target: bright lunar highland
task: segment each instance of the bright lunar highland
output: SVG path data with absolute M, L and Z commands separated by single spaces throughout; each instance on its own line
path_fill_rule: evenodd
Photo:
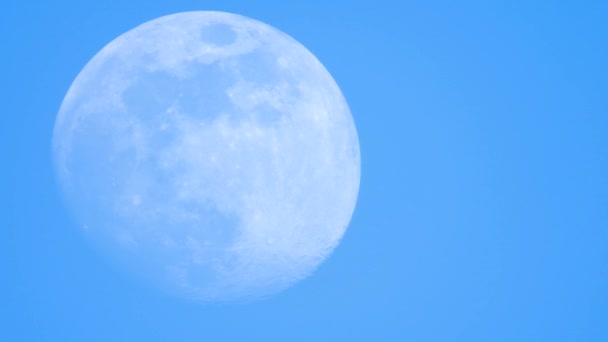
M 92 58 L 73 82 L 62 103 L 54 128 L 53 153 L 58 180 L 67 203 L 84 233 L 115 264 L 174 294 L 205 301 L 224 300 L 267 295 L 283 289 L 311 274 L 339 243 L 350 221 L 357 199 L 360 177 L 360 157 L 358 138 L 351 114 L 338 86 L 316 57 L 291 37 L 265 24 L 242 16 L 219 12 L 186 12 L 163 17 L 147 22 L 116 38 Z

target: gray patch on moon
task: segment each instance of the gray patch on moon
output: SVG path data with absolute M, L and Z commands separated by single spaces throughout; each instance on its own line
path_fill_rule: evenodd
M 226 24 L 219 23 L 217 24 L 211 25 L 203 28 L 201 32 L 201 37 L 202 41 L 209 43 L 216 46 L 224 46 L 229 45 L 235 42 L 237 35 L 234 31 L 230 25 Z

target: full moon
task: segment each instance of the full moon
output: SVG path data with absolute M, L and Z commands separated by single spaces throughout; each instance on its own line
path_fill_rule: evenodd
M 53 137 L 53 154 L 57 179 L 69 209 L 88 240 L 117 267 L 171 293 L 196 300 L 218 301 L 264 296 L 275 293 L 310 275 L 339 243 L 351 219 L 357 199 L 360 179 L 360 155 L 357 133 L 348 105 L 333 78 L 313 54 L 291 37 L 270 26 L 250 18 L 222 12 L 185 12 L 162 17 L 145 23 L 119 36 L 96 54 L 79 73 L 66 94 L 56 119 Z

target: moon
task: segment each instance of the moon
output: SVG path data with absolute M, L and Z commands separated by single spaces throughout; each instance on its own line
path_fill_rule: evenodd
M 348 106 L 336 82 L 313 54 L 290 36 L 264 23 L 237 14 L 198 11 L 174 14 L 151 20 L 119 36 L 97 53 L 85 66 L 70 86 L 57 115 L 53 135 L 53 158 L 59 186 L 68 207 L 88 241 L 119 268 L 177 296 L 204 301 L 219 301 L 265 296 L 276 293 L 309 276 L 327 258 L 341 240 L 356 206 L 360 181 L 360 151 L 356 129 Z

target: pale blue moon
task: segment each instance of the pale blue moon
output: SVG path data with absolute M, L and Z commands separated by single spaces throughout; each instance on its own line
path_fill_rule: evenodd
M 86 236 L 112 263 L 149 283 L 177 295 L 198 300 L 209 301 L 256 297 L 275 293 L 310 275 L 339 243 L 351 219 L 357 200 L 360 178 L 360 154 L 357 133 L 348 105 L 335 81 L 314 55 L 291 37 L 270 26 L 250 18 L 222 12 L 186 12 L 161 17 L 138 26 L 113 40 L 92 58 L 73 81 L 57 115 L 53 138 L 53 154 L 58 181 L 68 207 Z

